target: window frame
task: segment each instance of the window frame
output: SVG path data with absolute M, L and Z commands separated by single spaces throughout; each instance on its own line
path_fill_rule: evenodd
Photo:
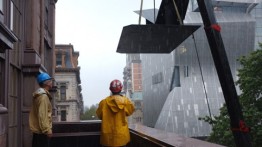
M 0 0 L 0 10 L 1 14 L 5 14 L 3 13 L 4 11 L 4 6 L 3 8 L 4 4 L 4 0 Z
M 10 23 L 9 27 L 12 32 L 14 29 L 14 4 L 11 0 L 10 2 Z
M 61 84 L 60 89 L 60 100 L 66 100 L 66 84 Z

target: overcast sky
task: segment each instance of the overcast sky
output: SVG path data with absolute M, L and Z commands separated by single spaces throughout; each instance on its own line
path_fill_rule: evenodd
M 80 75 L 82 88 L 82 92 L 85 106 L 90 106 L 93 104 L 97 104 L 101 100 L 110 94 L 109 88 L 109 84 L 112 80 L 117 79 L 123 81 L 123 69 L 126 64 L 126 54 L 121 54 L 116 52 L 117 47 L 122 30 L 123 27 L 132 24 L 138 24 L 139 17 L 136 13 L 132 12 L 140 9 L 141 0 L 92 0 L 94 1 L 86 0 L 58 0 L 56 7 L 56 44 L 67 44 L 71 43 L 74 47 L 74 51 L 79 51 L 80 56 L 79 57 Z M 143 9 L 154 8 L 154 0 L 143 0 Z M 155 0 L 156 8 L 159 7 L 161 0 Z M 144 18 L 141 23 L 145 23 Z

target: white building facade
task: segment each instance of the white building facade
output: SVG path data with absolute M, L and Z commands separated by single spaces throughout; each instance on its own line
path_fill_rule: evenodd
M 57 91 L 55 96 L 56 106 L 57 117 L 57 121 L 62 121 L 75 122 L 80 121 L 80 116 L 83 112 L 83 100 L 81 92 L 81 87 L 80 82 L 81 84 L 80 75 L 80 67 L 76 66 L 78 65 L 78 61 L 77 61 L 79 54 L 78 52 L 74 52 L 73 46 L 71 45 L 56 45 L 56 52 L 55 56 L 56 60 L 55 79 L 56 81 Z

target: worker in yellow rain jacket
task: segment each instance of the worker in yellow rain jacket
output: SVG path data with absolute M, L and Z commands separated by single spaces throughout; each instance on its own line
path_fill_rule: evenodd
M 37 81 L 40 87 L 33 93 L 33 97 L 32 106 L 29 116 L 29 122 L 30 130 L 32 131 L 33 135 L 32 143 L 32 147 L 48 147 L 49 145 L 49 141 L 52 136 L 52 109 L 51 100 L 52 98 L 48 90 L 52 89 L 52 82 L 53 78 L 52 78 L 46 73 L 42 73 L 37 76 Z
M 125 146 L 130 140 L 130 136 L 127 119 L 127 116 L 129 116 L 133 113 L 135 108 L 134 107 L 133 103 L 126 97 L 120 94 L 121 91 L 123 86 L 121 82 L 118 80 L 113 80 L 110 84 L 110 89 L 112 93 L 112 95 L 107 97 L 100 102 L 98 108 L 96 112 L 97 116 L 102 120 L 101 129 L 100 143 L 104 146 L 111 147 L 116 147 Z

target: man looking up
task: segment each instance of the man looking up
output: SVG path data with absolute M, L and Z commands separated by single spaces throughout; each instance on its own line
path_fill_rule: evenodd
M 33 94 L 32 107 L 30 111 L 29 118 L 29 122 L 30 130 L 32 131 L 33 135 L 32 143 L 32 147 L 48 147 L 50 138 L 52 135 L 52 109 L 51 100 L 52 98 L 49 92 L 49 91 L 52 87 L 52 82 L 53 78 L 52 78 L 46 73 L 42 73 L 37 76 L 37 81 L 40 87 Z
M 111 147 L 118 147 L 125 146 L 130 140 L 130 136 L 127 119 L 127 116 L 129 116 L 133 113 L 135 108 L 134 107 L 133 103 L 126 97 L 120 94 L 121 91 L 123 86 L 121 82 L 118 80 L 113 80 L 110 84 L 110 88 L 109 88 L 112 93 L 112 95 L 107 97 L 100 102 L 98 108 L 96 112 L 97 116 L 102 120 L 101 129 L 100 143 L 104 146 Z

